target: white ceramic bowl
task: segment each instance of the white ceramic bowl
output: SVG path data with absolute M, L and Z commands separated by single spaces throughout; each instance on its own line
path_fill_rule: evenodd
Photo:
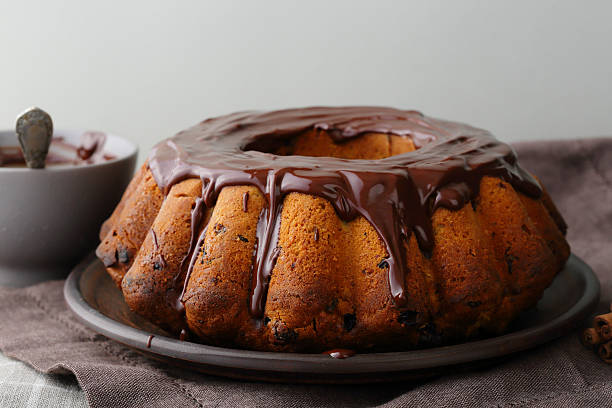
M 111 213 L 133 175 L 138 151 L 137 146 L 128 140 L 108 134 L 104 151 L 113 155 L 115 159 L 91 165 L 66 165 L 37 170 L 26 168 L 0 167 L 0 285 L 22 286 L 42 280 L 58 278 L 66 276 L 74 264 L 97 245 L 99 226 Z M 63 136 L 68 143 L 78 145 L 83 131 L 67 130 L 54 131 L 54 136 Z M 17 146 L 18 142 L 13 131 L 0 131 L 0 146 Z

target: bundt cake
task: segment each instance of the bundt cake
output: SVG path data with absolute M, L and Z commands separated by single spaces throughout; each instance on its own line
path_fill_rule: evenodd
M 243 112 L 206 120 L 157 145 L 131 182 L 117 208 L 102 227 L 97 253 L 131 309 L 167 330 L 207 344 L 270 351 L 317 352 L 339 348 L 361 351 L 400 350 L 435 345 L 503 332 L 518 314 L 534 306 L 569 257 L 564 221 L 540 183 L 518 165 L 514 150 L 485 131 L 462 124 L 427 117 L 418 112 L 376 107 L 319 107 L 265 112 Z

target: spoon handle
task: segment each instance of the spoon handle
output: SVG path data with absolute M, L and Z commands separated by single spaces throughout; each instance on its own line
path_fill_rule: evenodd
M 45 166 L 45 162 L 53 134 L 53 124 L 50 115 L 41 109 L 36 107 L 32 107 L 24 112 L 17 118 L 16 127 L 16 131 L 25 160 L 28 167 L 34 169 L 43 169 Z

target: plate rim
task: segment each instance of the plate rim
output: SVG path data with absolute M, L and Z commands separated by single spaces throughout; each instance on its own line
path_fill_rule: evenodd
M 189 342 L 155 334 L 148 348 L 147 343 L 151 333 L 119 322 L 101 313 L 85 300 L 80 290 L 80 278 L 91 264 L 99 260 L 91 253 L 73 269 L 64 284 L 64 298 L 68 307 L 82 323 L 92 330 L 113 340 L 162 360 L 169 358 L 185 363 L 235 370 L 247 370 L 280 374 L 366 375 L 434 369 L 471 363 L 497 358 L 529 349 L 558 338 L 569 331 L 592 312 L 598 303 L 600 295 L 600 283 L 592 268 L 572 252 L 564 267 L 573 267 L 585 282 L 584 290 L 579 299 L 564 313 L 545 323 L 499 336 L 452 345 L 416 350 L 358 354 L 348 359 L 336 359 L 324 354 L 313 354 L 259 351 L 225 348 Z M 116 332 L 106 327 L 117 327 Z

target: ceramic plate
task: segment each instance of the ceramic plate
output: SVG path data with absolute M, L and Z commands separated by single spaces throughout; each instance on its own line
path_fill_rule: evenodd
M 263 352 L 215 347 L 174 339 L 162 330 L 130 311 L 123 299 L 120 291 L 113 283 L 101 263 L 92 254 L 74 269 L 65 284 L 64 293 L 68 305 L 82 322 L 97 332 L 137 350 L 152 358 L 205 373 L 236 378 L 281 382 L 325 383 L 360 383 L 420 379 L 476 366 L 490 364 L 510 355 L 536 346 L 568 333 L 593 311 L 599 298 L 599 282 L 590 267 L 573 254 L 535 308 L 524 313 L 515 323 L 509 333 L 501 336 L 454 345 L 413 351 L 359 354 L 345 359 L 336 359 L 324 354 L 306 354 Z M 150 335 L 154 336 L 148 345 Z

